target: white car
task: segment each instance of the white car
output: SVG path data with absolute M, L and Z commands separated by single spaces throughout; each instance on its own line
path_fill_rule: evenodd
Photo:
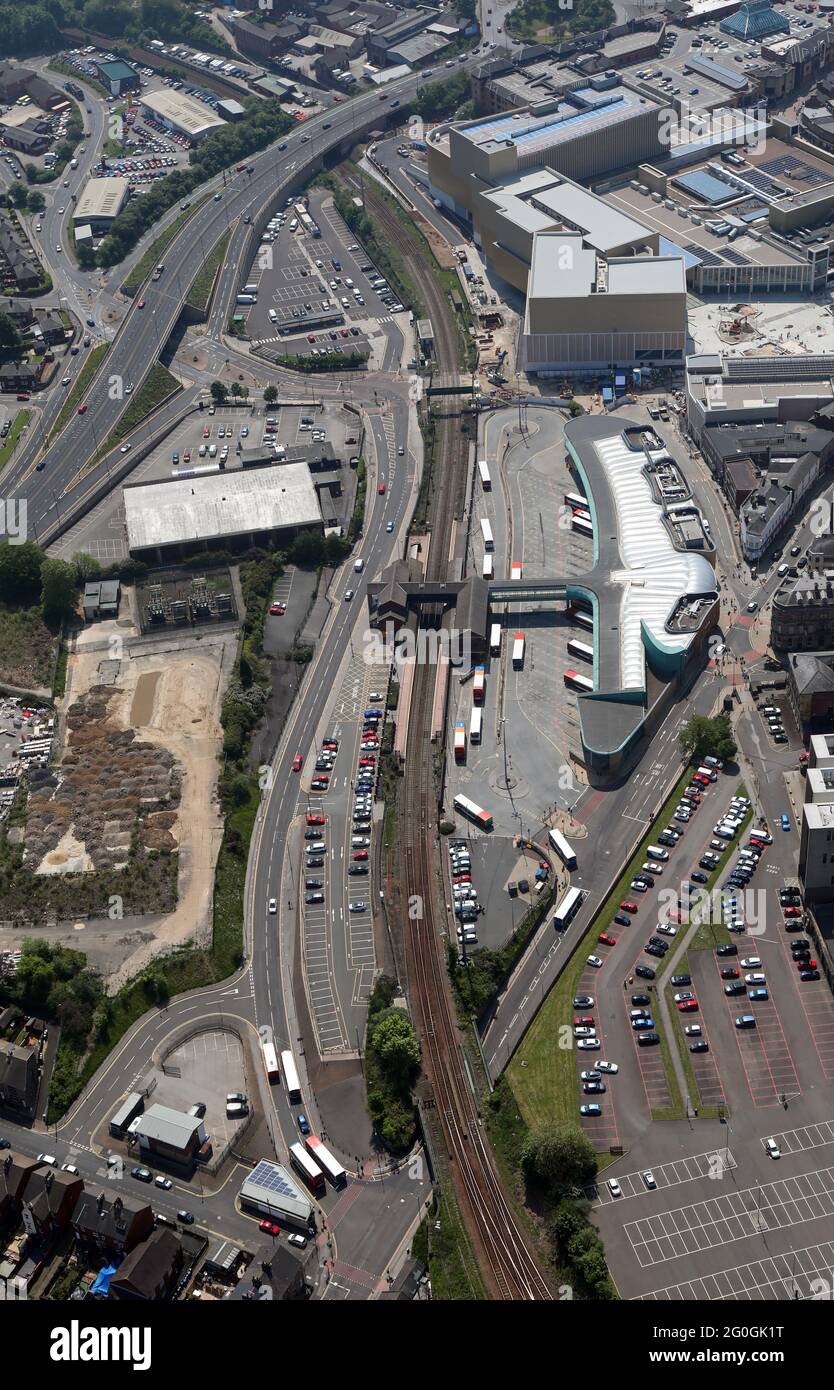
M 601 1046 L 599 1038 L 595 1036 L 588 1038 L 581 1038 L 576 1041 L 576 1048 L 582 1050 L 599 1050 Z
M 684 1031 L 687 1036 L 694 1037 L 700 1037 L 702 1034 L 702 1029 L 700 1024 L 690 1024 L 685 1027 Z
M 593 955 L 589 955 L 587 958 L 587 964 L 595 968 L 601 968 L 603 964 L 603 960 L 597 956 Z
M 268 910 L 271 915 L 277 914 L 277 900 L 274 898 L 270 898 L 268 905 Z
M 772 1159 L 776 1160 L 781 1157 L 781 1151 L 774 1139 L 772 1137 L 765 1139 L 765 1148 L 768 1154 Z
M 574 1026 L 573 1033 L 574 1037 L 580 1039 L 596 1036 L 596 1031 L 594 1027 L 582 1025 Z
M 599 1071 L 609 1074 L 617 1074 L 619 1070 L 618 1064 L 605 1061 L 600 1061 L 595 1065 Z
M 766 978 L 764 973 L 758 972 L 753 972 L 745 975 L 745 983 L 754 986 L 766 984 Z
M 160 1174 L 157 1174 L 154 1180 L 156 1186 L 164 1190 L 170 1190 L 173 1185 L 171 1179 Z
M 650 1170 L 644 1170 L 641 1175 L 647 1189 L 652 1190 L 656 1189 L 657 1184 L 652 1171 Z
M 743 969 L 755 969 L 761 966 L 761 959 L 757 956 L 752 956 L 741 959 L 740 964 Z
M 666 936 L 673 937 L 677 934 L 677 927 L 667 923 L 662 923 L 657 925 L 657 931 L 661 934 Z
M 612 1196 L 616 1198 L 622 1196 L 622 1190 L 618 1181 L 614 1177 L 607 1180 L 608 1188 Z

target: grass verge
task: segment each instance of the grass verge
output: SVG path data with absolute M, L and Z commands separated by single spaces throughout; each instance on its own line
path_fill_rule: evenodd
M 476 1261 L 455 1198 L 448 1190 L 444 1190 L 415 1234 L 412 1244 L 412 1255 L 427 1267 L 431 1281 L 433 1301 L 484 1301 L 487 1297 Z
M 691 776 L 688 768 L 681 776 L 632 856 L 614 888 L 600 908 L 525 1036 L 506 1072 L 523 1116 L 531 1128 L 550 1122 L 574 1129 L 580 1128 L 576 1095 L 576 1057 L 571 1028 L 572 1001 L 586 966 L 586 957 L 595 945 L 599 931 L 608 925 L 622 899 L 630 895 L 629 885 L 636 869 L 645 858 L 645 847 L 654 840 L 656 823 L 670 816 Z M 672 1108 L 652 1112 L 658 1120 L 683 1116 L 683 1104 L 672 1065 L 669 1043 L 656 1019 Z
M 159 262 L 163 253 L 173 240 L 182 226 L 206 200 L 208 195 L 190 202 L 188 208 L 180 211 L 179 215 L 167 226 L 159 234 L 129 272 L 120 285 L 121 292 L 132 296 Z
M 109 348 L 109 344 L 100 344 L 91 350 L 73 386 L 69 391 L 59 414 L 47 437 L 47 443 L 51 443 L 55 437 L 59 435 L 78 406 L 84 393 L 95 375 Z
M 229 230 L 206 259 L 191 285 L 186 300 L 186 305 L 196 312 L 202 313 L 206 312 L 217 271 L 224 261 L 231 234 Z
M 117 422 L 100 449 L 97 458 L 101 457 L 117 446 L 158 407 L 171 396 L 182 389 L 180 383 L 165 366 L 159 363 L 154 363 L 143 384 Z
M 20 436 L 32 415 L 32 410 L 22 410 L 17 412 L 8 434 L 0 447 L 0 470 L 4 466 L 10 457 Z

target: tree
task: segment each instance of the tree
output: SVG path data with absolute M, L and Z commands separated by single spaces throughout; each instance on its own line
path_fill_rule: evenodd
M 371 1045 L 388 1080 L 399 1088 L 405 1088 L 419 1065 L 420 1056 L 419 1043 L 413 1026 L 406 1014 L 398 1010 L 390 1013 L 375 1027 L 371 1036 Z
M 272 406 L 278 399 L 278 390 L 274 385 L 270 385 L 265 388 L 263 395 L 265 403 Z
M 12 358 L 18 355 L 21 345 L 21 336 L 16 325 L 7 313 L 0 311 L 0 358 Z
M 529 1133 L 522 1150 L 522 1166 L 528 1175 L 536 1177 L 556 1195 L 565 1195 L 588 1182 L 596 1172 L 596 1155 L 590 1140 L 581 1131 L 561 1129 L 557 1124 L 549 1124 Z
M 232 383 L 231 389 L 231 393 L 234 398 L 237 399 L 241 396 L 242 392 L 241 384 L 236 381 Z
M 35 189 L 30 191 L 28 195 L 28 207 L 31 212 L 40 212 L 44 210 L 46 204 L 44 195 L 40 191 Z
M 73 554 L 71 562 L 75 569 L 76 579 L 79 586 L 100 579 L 102 572 L 102 567 L 98 560 L 85 552 L 78 552 Z
M 682 751 L 690 761 L 702 761 L 705 756 L 713 756 L 724 762 L 734 760 L 738 748 L 733 735 L 729 715 L 722 713 L 712 717 L 694 714 L 683 724 L 679 732 L 679 741 Z
M 222 382 L 215 380 L 210 384 L 210 393 L 215 404 L 224 404 L 228 396 L 228 387 Z
M 19 545 L 13 545 L 8 542 L 0 545 L 0 599 L 7 602 L 16 602 L 22 600 L 34 601 L 38 595 L 41 585 L 41 572 L 45 557 L 44 552 L 33 541 L 25 541 Z
M 42 585 L 41 602 L 44 619 L 49 625 L 56 625 L 75 611 L 78 584 L 74 567 L 63 560 L 45 559 L 41 569 L 41 579 Z

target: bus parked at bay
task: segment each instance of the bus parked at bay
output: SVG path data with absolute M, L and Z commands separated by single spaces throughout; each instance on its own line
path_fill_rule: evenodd
M 566 615 L 579 625 L 590 631 L 593 631 L 594 625 L 593 615 L 572 602 L 566 606 Z
M 511 580 L 522 580 L 522 563 L 514 561 L 511 567 Z
M 454 758 L 457 763 L 461 763 L 465 761 L 466 755 L 466 727 L 463 721 L 458 721 L 454 727 Z
M 592 692 L 594 688 L 592 680 L 572 670 L 569 670 L 564 672 L 564 681 L 566 686 L 584 692 Z
M 491 479 L 487 462 L 485 461 L 478 461 L 478 470 L 483 491 L 491 491 Z
M 594 534 L 593 525 L 589 518 L 583 517 L 577 514 L 573 514 L 571 521 L 572 530 L 579 533 L 592 538 Z
M 299 1104 L 301 1100 L 301 1091 L 297 1072 L 291 1050 L 282 1051 L 280 1058 L 285 1087 L 289 1101 L 293 1104 Z
M 484 518 L 480 523 L 485 550 L 490 551 L 494 550 L 494 542 L 491 525 L 488 520 Z
M 556 910 L 552 922 L 555 929 L 562 930 L 567 927 L 582 903 L 583 897 L 582 891 L 577 888 L 571 888 L 564 896 Z
M 491 656 L 499 656 L 501 651 L 501 625 L 498 623 L 493 623 L 490 628 L 489 651 Z
M 512 668 L 518 670 L 523 668 L 525 649 L 525 637 L 523 632 L 517 632 L 514 638 L 512 654 Z
M 489 831 L 493 830 L 493 819 L 492 815 L 464 796 L 459 794 L 454 797 L 453 806 L 457 812 L 484 830 Z
M 593 662 L 594 656 L 594 650 L 592 646 L 576 639 L 569 639 L 567 643 L 567 652 L 573 656 L 579 657 L 586 661 Z
M 485 579 L 492 579 L 494 576 L 494 562 L 492 553 L 485 553 L 482 566 L 482 577 Z
M 573 871 L 577 866 L 577 860 L 575 852 L 570 844 L 561 832 L 555 828 L 551 828 L 547 834 L 552 847 L 567 868 Z
M 482 704 L 485 697 L 485 668 L 482 664 L 475 667 L 473 682 L 473 701 L 477 704 Z
M 289 1146 L 289 1153 L 292 1166 L 299 1174 L 310 1189 L 317 1194 L 324 1193 L 326 1186 L 324 1174 L 319 1166 L 309 1155 L 300 1142 L 295 1142 Z
M 575 509 L 586 511 L 589 503 L 586 498 L 572 492 L 566 492 L 564 496 L 565 503 Z
M 476 706 L 472 709 L 470 722 L 469 737 L 472 744 L 481 744 L 483 711 L 481 707 Z

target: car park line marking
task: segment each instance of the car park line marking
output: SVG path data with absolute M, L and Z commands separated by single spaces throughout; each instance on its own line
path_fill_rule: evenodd
M 772 1136 L 780 1149 L 783 1157 L 807 1151 L 834 1143 L 834 1119 L 799 1127 L 789 1131 L 773 1134 Z
M 790 1178 L 721 1194 L 691 1205 L 627 1223 L 624 1227 L 640 1266 L 646 1267 L 743 1239 L 834 1215 L 834 1168 L 827 1168 Z
M 655 1179 L 658 1191 L 687 1182 L 708 1178 L 719 1168 L 725 1172 L 737 1167 L 737 1161 L 728 1147 L 709 1151 L 683 1159 L 663 1163 L 657 1167 L 647 1164 L 645 1168 L 617 1178 L 622 1190 L 622 1197 L 616 1198 L 612 1196 L 604 1181 L 589 1185 L 585 1190 L 586 1196 L 600 1205 L 618 1203 L 627 1198 L 647 1195 L 649 1191 L 642 1180 L 642 1172 L 650 1169 Z
M 828 1082 L 834 1081 L 834 1006 L 829 989 L 823 979 L 816 982 L 801 982 L 789 950 L 793 934 L 785 932 L 782 937 L 783 952 L 790 965 L 794 991 L 797 995 L 824 1078 Z M 811 1010 L 820 1011 L 821 1022 L 812 1022 Z
M 667 1286 L 637 1297 L 634 1301 L 726 1301 L 733 1300 L 766 1301 L 806 1300 L 814 1298 L 818 1291 L 812 1287 L 812 1280 L 822 1276 L 830 1286 L 831 1271 L 834 1266 L 834 1242 L 827 1242 L 733 1267 L 678 1284 Z

